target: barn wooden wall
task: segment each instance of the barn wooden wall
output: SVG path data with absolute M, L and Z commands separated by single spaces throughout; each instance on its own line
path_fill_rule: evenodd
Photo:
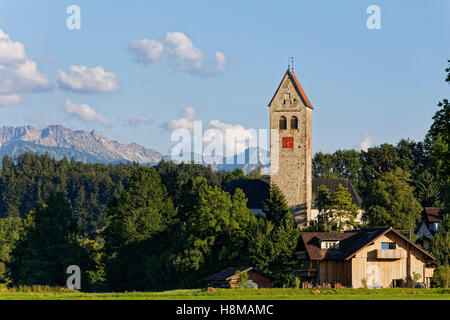
M 352 272 L 352 287 L 358 288 L 363 286 L 363 278 L 367 279 L 368 286 L 391 287 L 393 279 L 402 279 L 405 284 L 409 276 L 414 272 L 419 273 L 422 277 L 418 282 L 424 282 L 424 271 L 425 255 L 417 249 L 411 246 L 410 251 L 411 262 L 409 267 L 407 262 L 408 252 L 408 242 L 393 233 L 388 233 L 375 241 L 374 244 L 368 246 L 359 252 L 352 260 L 352 264 L 351 268 Z M 376 250 L 381 248 L 381 242 L 396 242 L 396 250 L 400 250 L 403 258 L 397 259 L 377 259 Z
M 329 283 L 338 282 L 345 286 L 351 286 L 352 277 L 351 276 L 351 261 L 346 261 L 338 260 L 340 261 L 330 260 L 325 260 L 320 262 L 319 275 L 319 283 L 327 282 Z

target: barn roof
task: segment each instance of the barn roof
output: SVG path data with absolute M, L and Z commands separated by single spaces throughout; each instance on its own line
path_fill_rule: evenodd
M 251 271 L 256 272 L 268 278 L 272 279 L 272 277 L 252 267 L 230 267 L 221 271 L 206 278 L 203 279 L 206 281 L 227 281 L 231 280 L 233 276 L 235 276 L 236 272 L 241 272 L 245 271 L 246 272 Z
M 422 248 L 411 241 L 393 228 L 386 227 L 384 228 L 378 228 L 355 230 L 338 233 L 314 232 L 303 232 L 301 235 L 301 239 L 310 260 L 349 260 L 362 249 L 369 245 L 379 237 L 389 232 L 393 232 L 409 243 L 431 259 L 436 259 L 432 255 Z M 339 248 L 335 249 L 321 249 L 319 241 L 321 237 L 326 237 L 331 234 L 339 241 Z
M 298 94 L 304 105 L 311 109 L 314 109 L 311 104 L 293 71 L 292 71 L 288 68 L 285 75 L 279 85 L 275 93 L 269 103 L 269 107 L 272 102 L 280 88 L 284 78 L 287 75 L 293 84 Z

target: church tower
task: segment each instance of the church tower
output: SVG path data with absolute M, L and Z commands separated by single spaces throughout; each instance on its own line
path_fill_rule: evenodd
M 270 110 L 270 156 L 271 170 L 270 185 L 276 184 L 284 194 L 299 227 L 305 227 L 311 219 L 312 189 L 312 164 L 311 141 L 311 129 L 312 107 L 293 71 L 289 67 L 269 104 Z

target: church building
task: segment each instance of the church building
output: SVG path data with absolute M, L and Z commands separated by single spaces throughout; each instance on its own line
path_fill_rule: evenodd
M 307 226 L 309 222 L 314 219 L 318 212 L 314 207 L 314 200 L 319 186 L 316 180 L 320 180 L 320 185 L 325 185 L 332 193 L 337 186 L 336 179 L 312 179 L 312 114 L 313 108 L 298 80 L 292 69 L 288 68 L 284 75 L 269 104 L 270 112 L 270 179 L 241 179 L 231 180 L 224 190 L 233 193 L 238 188 L 242 189 L 248 199 L 247 205 L 252 212 L 262 213 L 263 203 L 271 186 L 276 184 L 283 193 L 296 221 L 301 228 Z M 339 179 L 341 184 L 346 187 L 351 194 L 353 203 L 361 206 L 361 200 L 355 189 L 347 179 Z
M 313 108 L 293 71 L 288 69 L 269 104 L 270 112 L 270 159 L 271 163 L 270 178 L 270 184 L 278 186 L 285 196 L 287 203 L 291 209 L 295 220 L 302 226 L 311 220 L 312 184 L 311 121 Z

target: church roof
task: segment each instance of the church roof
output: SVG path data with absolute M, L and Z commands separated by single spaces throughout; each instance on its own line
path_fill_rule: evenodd
M 248 199 L 247 206 L 250 209 L 262 209 L 265 200 L 270 188 L 270 179 L 234 179 L 229 181 L 224 190 L 234 195 L 235 189 L 240 188 L 244 193 Z M 339 184 L 341 184 L 348 190 L 351 195 L 353 203 L 359 206 L 362 206 L 362 201 L 358 193 L 351 183 L 348 179 L 322 178 L 312 178 L 312 190 L 313 198 L 317 193 L 318 187 L 322 185 L 326 186 L 330 192 L 334 192 Z
M 309 107 L 310 109 L 314 109 L 311 104 L 293 71 L 292 72 L 289 68 L 286 72 L 286 73 L 293 84 L 298 94 L 305 106 Z M 284 77 L 283 78 L 278 87 L 276 91 L 269 104 L 269 107 L 275 97 L 283 81 Z
M 237 188 L 240 188 L 244 193 L 248 199 L 247 206 L 250 209 L 262 209 L 265 200 L 270 188 L 270 179 L 234 179 L 229 181 L 225 187 L 225 191 L 233 195 Z

